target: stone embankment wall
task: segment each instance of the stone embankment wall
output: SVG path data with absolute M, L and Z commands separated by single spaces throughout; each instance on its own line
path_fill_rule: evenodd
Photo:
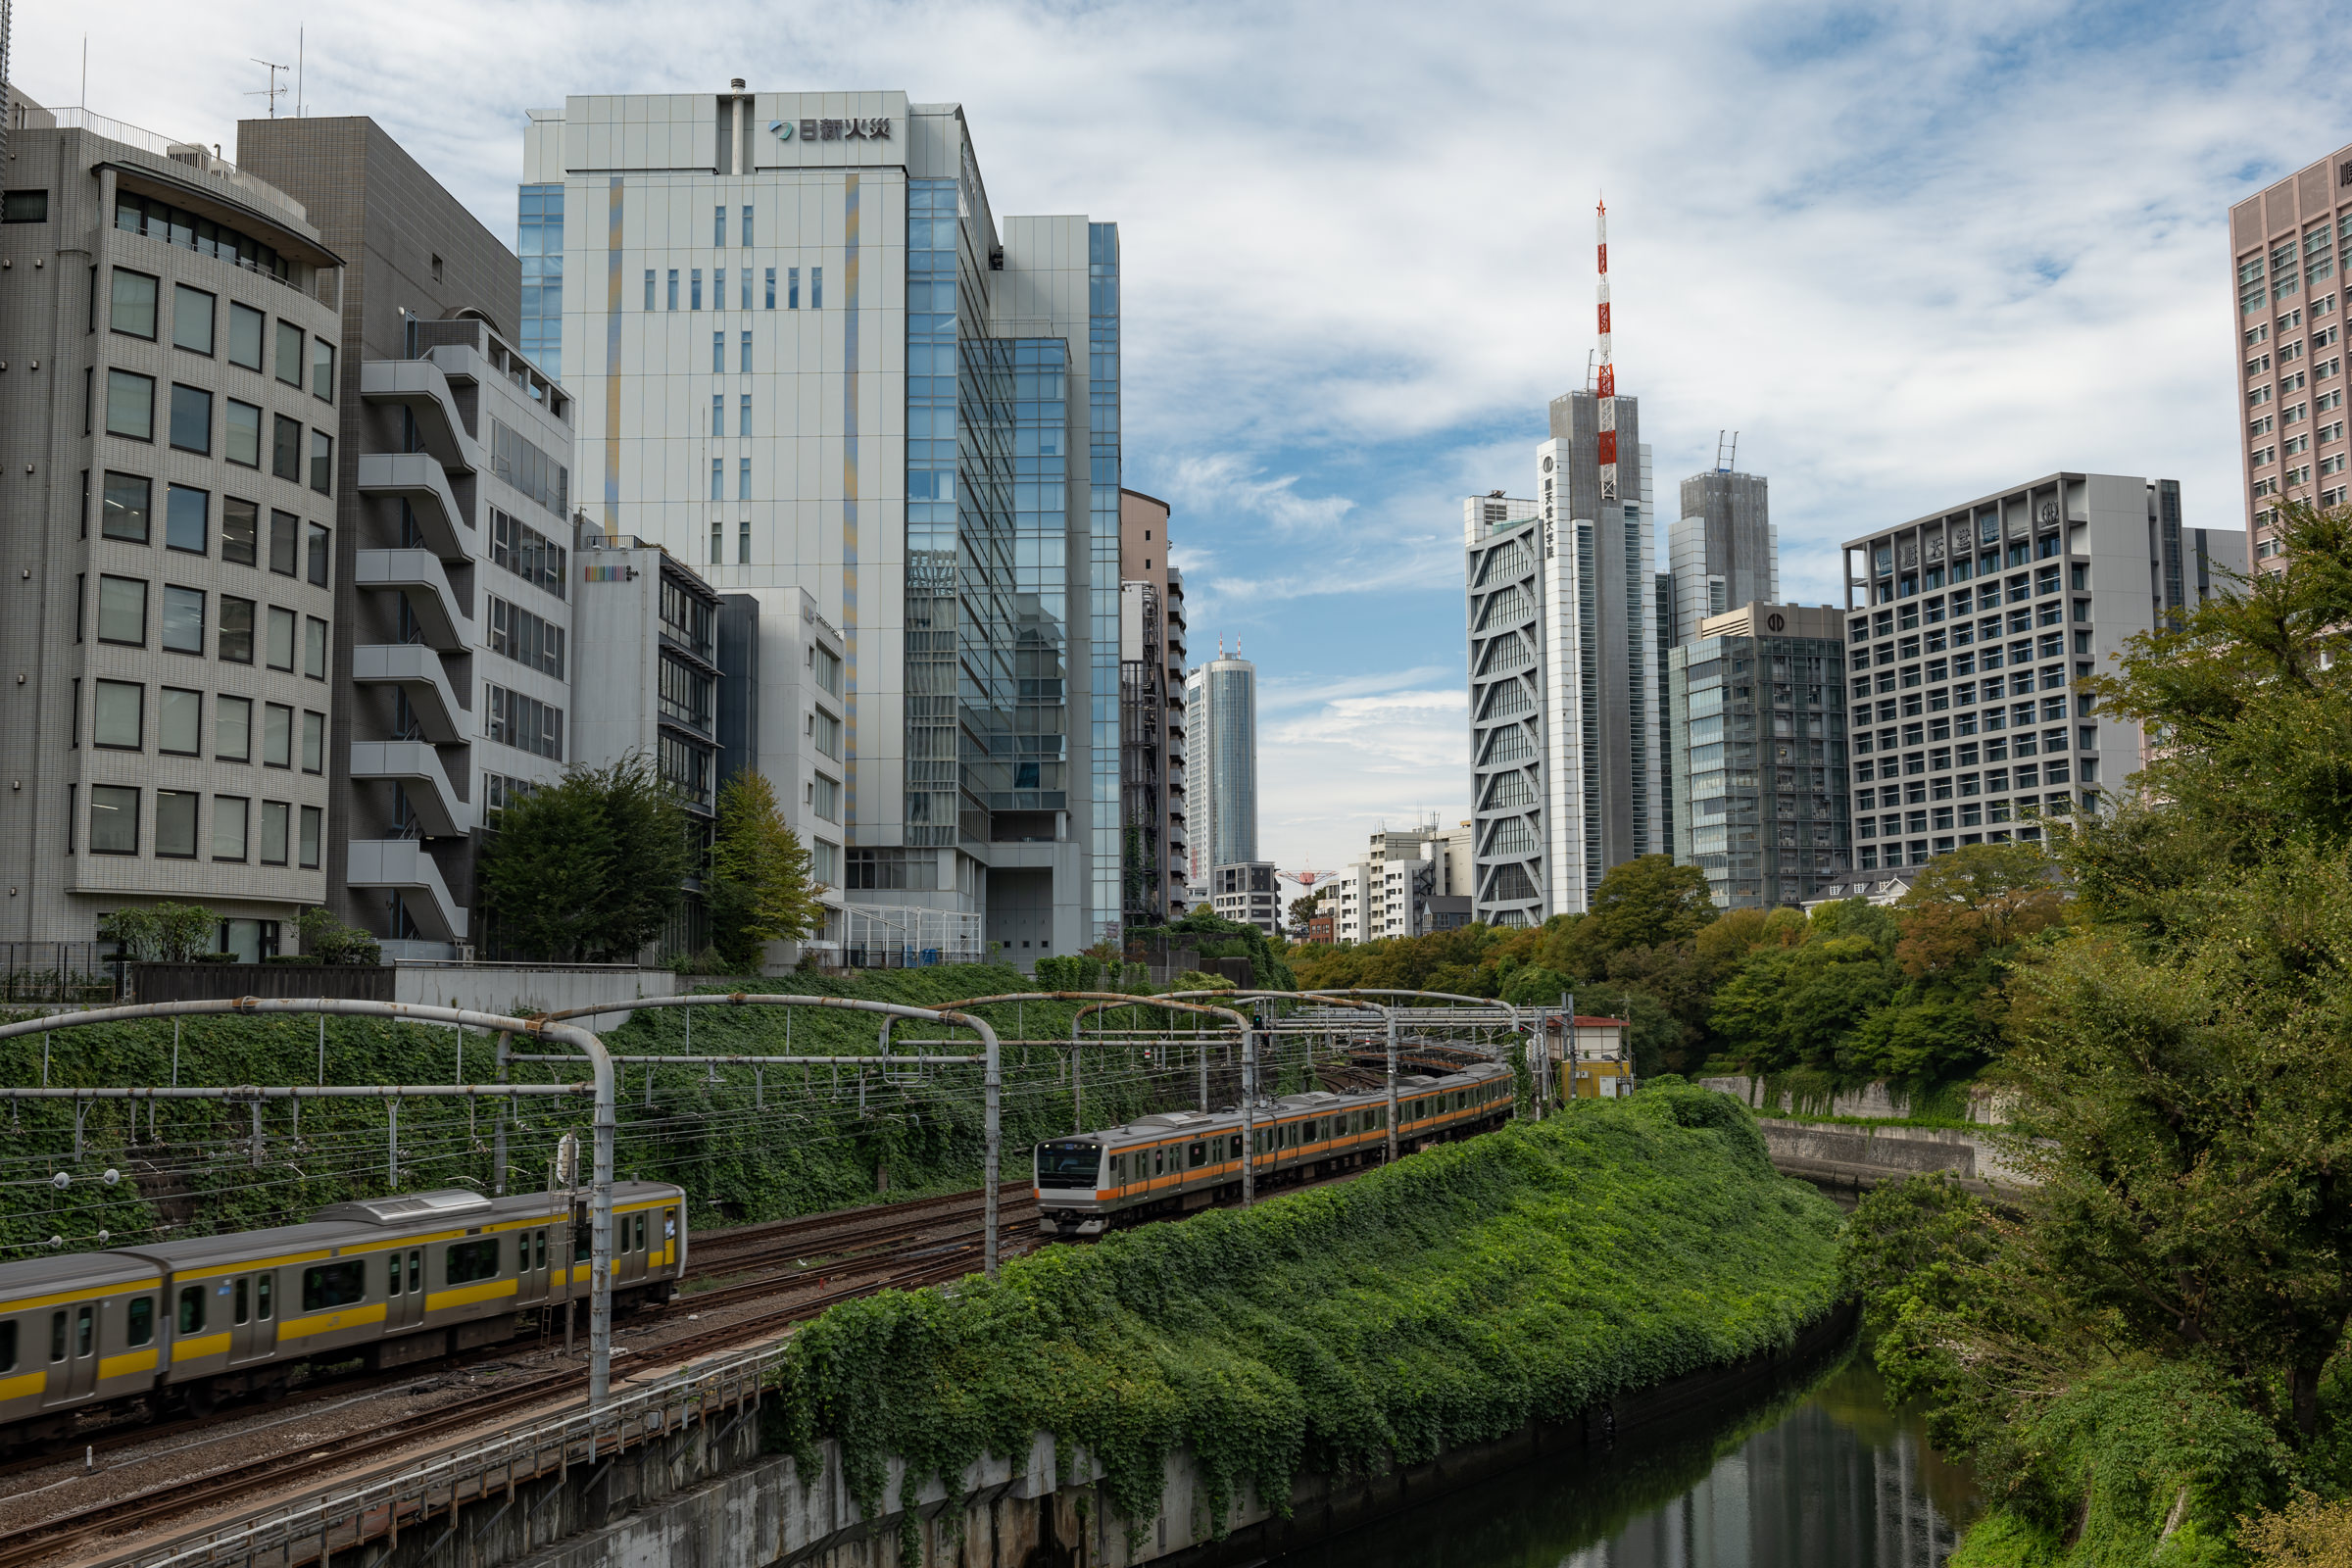
M 1915 1111 L 1908 1093 L 1883 1082 L 1873 1082 L 1854 1089 L 1838 1091 L 1826 1097 L 1774 1087 L 1766 1076 L 1728 1075 L 1698 1078 L 1699 1086 L 1732 1095 L 1762 1115 L 1781 1110 L 1815 1115 L 1891 1120 L 1908 1119 Z M 1977 1085 L 1968 1091 L 1968 1122 L 1997 1126 L 2009 1120 L 2007 1093 Z
M 1169 1455 L 1160 1516 L 1135 1534 L 1097 1505 L 1100 1469 L 1080 1453 L 1064 1457 L 1043 1433 L 1017 1461 L 986 1457 L 966 1471 L 955 1502 L 935 1480 L 918 1488 L 913 1500 L 923 1568 L 1124 1568 L 1154 1562 L 1173 1568 L 1234 1568 L 1394 1513 L 1475 1479 L 1546 1456 L 1613 1443 L 1640 1430 L 1731 1407 L 1796 1377 L 1846 1341 L 1854 1325 L 1850 1306 L 1817 1320 L 1788 1351 L 1699 1373 L 1599 1403 L 1568 1423 L 1532 1425 L 1502 1439 L 1371 1476 L 1300 1476 L 1283 1517 L 1245 1485 L 1220 1541 L 1207 1518 L 1202 1481 L 1185 1450 Z M 755 1413 L 699 1426 L 566 1475 L 520 1484 L 513 1494 L 466 1505 L 460 1518 L 408 1527 L 374 1568 L 428 1568 L 455 1539 L 466 1543 L 457 1559 L 488 1568 L 889 1568 L 897 1563 L 906 1488 L 904 1462 L 891 1460 L 880 1514 L 868 1520 L 849 1493 L 833 1444 L 820 1445 L 820 1464 L 808 1475 L 793 1457 L 760 1453 L 760 1424 Z

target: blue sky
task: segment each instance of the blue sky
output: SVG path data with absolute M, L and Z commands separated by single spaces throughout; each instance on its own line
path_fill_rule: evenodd
M 1641 396 L 1664 512 L 1680 477 L 1711 465 L 1719 429 L 1739 428 L 1740 466 L 1770 476 L 1786 598 L 1835 600 L 1838 540 L 2059 466 L 2178 477 L 2192 525 L 2241 528 L 2227 205 L 2352 139 L 2344 6 L 1263 4 L 836 4 L 800 8 L 415 0 L 398 8 L 126 3 L 89 39 L 91 109 L 169 134 L 229 143 L 265 74 L 248 56 L 291 61 L 303 26 L 311 112 L 373 115 L 511 243 L 522 111 L 578 92 L 873 87 L 964 104 L 998 212 L 1083 212 L 1123 225 L 1128 482 L 1174 504 L 1175 560 L 1187 567 L 1195 658 L 1234 640 L 1261 668 L 1261 852 L 1291 867 L 1355 858 L 1375 824 L 1465 810 L 1459 499 L 1495 487 L 1526 495 L 1547 398 L 1582 384 L 1592 325 L 1592 204 L 1609 198 L 1620 390 Z M 25 91 L 52 105 L 76 102 L 84 7 L 20 6 L 14 63 Z

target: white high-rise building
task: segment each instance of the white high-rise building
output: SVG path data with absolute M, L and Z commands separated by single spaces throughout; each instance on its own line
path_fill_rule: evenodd
M 794 787 L 817 844 L 840 844 L 848 903 L 985 916 L 985 933 L 1015 962 L 1081 948 L 1119 929 L 1121 898 L 1118 681 L 1119 445 L 1118 230 L 1081 216 L 996 217 L 960 106 L 909 103 L 903 92 L 756 93 L 739 81 L 722 93 L 578 97 L 531 115 L 524 147 L 523 345 L 577 388 L 577 500 L 605 532 L 662 544 L 720 590 L 760 599 L 759 767 Z M 809 745 L 797 700 L 803 593 L 841 633 L 845 730 L 837 760 Z
M 1537 498 L 1470 497 L 1464 511 L 1472 759 L 1474 919 L 1518 927 L 1583 909 L 1605 870 L 1625 860 L 1670 849 L 1659 663 L 1650 450 L 1639 441 L 1639 399 L 1616 398 L 1619 448 L 1639 453 L 1639 485 L 1605 509 L 1599 498 L 1596 400 L 1582 391 L 1552 401 L 1549 439 L 1537 448 Z
M 1218 658 L 1187 674 L 1186 694 L 1188 800 L 1193 813 L 1189 845 L 1194 882 L 1206 885 L 1216 867 L 1257 860 L 1257 788 L 1255 733 L 1255 666 L 1251 662 L 1226 654 L 1220 644 Z

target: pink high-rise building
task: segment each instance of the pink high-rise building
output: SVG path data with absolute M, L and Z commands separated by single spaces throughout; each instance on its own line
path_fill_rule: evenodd
M 2279 553 L 2272 525 L 2279 499 L 2297 499 L 2328 506 L 2343 504 L 2352 488 L 2345 432 L 2340 257 L 2352 235 L 2352 145 L 2231 207 L 2230 227 L 2238 305 L 2244 487 L 2254 565 L 2262 568 Z

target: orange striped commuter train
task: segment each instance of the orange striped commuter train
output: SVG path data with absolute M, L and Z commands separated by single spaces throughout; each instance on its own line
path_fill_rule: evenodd
M 361 1360 L 373 1370 L 427 1359 L 512 1337 L 518 1313 L 586 1298 L 590 1272 L 588 1227 L 575 1219 L 566 1195 L 533 1194 L 494 1199 L 461 1189 L 336 1203 L 298 1225 L 0 1264 L 0 1448 L 63 1437 L 82 1410 L 140 1401 L 206 1414 L 220 1398 L 249 1393 L 280 1394 L 303 1363 Z M 685 1266 L 685 1195 L 674 1185 L 627 1181 L 614 1185 L 613 1302 L 617 1311 L 670 1298 Z
M 1243 1133 L 1239 1107 L 1211 1113 L 1185 1111 L 1150 1115 L 1124 1126 L 1042 1144 L 1035 1152 L 1035 1193 L 1044 1239 L 1096 1238 L 1111 1227 L 1181 1213 L 1241 1193 Z M 1388 1136 L 1386 1090 L 1347 1094 L 1319 1091 L 1281 1098 L 1255 1117 L 1254 1184 L 1260 1189 L 1337 1172 L 1384 1154 Z M 1514 1111 L 1516 1083 L 1507 1066 L 1484 1063 L 1442 1077 L 1404 1076 L 1397 1085 L 1397 1135 L 1399 1152 L 1499 1126 Z

